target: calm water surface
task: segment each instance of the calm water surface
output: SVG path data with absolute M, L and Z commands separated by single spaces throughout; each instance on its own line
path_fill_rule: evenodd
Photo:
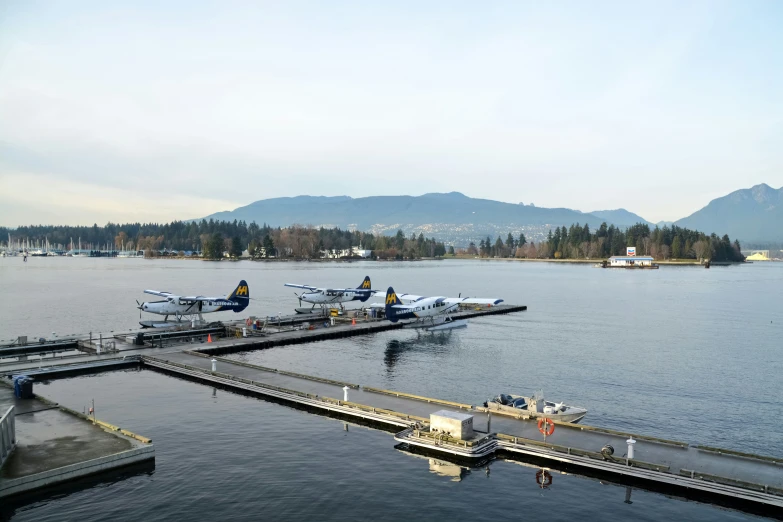
M 587 406 L 589 424 L 774 455 L 783 455 L 783 400 L 780 347 L 783 336 L 783 263 L 709 269 L 665 267 L 657 271 L 598 270 L 586 265 L 457 261 L 409 263 L 273 263 L 31 258 L 26 264 L 15 258 L 0 260 L 0 338 L 130 329 L 139 321 L 134 301 L 144 299 L 144 287 L 181 293 L 224 294 L 246 278 L 253 300 L 247 313 L 262 315 L 291 311 L 297 302 L 286 282 L 331 286 L 356 286 L 369 274 L 374 287 L 428 295 L 500 297 L 509 302 L 529 305 L 527 313 L 474 319 L 467 330 L 435 335 L 404 331 L 237 354 L 233 357 L 273 367 L 476 404 L 499 392 L 528 393 L 542 387 L 550 398 Z M 626 489 L 575 476 L 557 475 L 550 491 L 536 488 L 533 469 L 506 462 L 493 463 L 489 479 L 483 470 L 463 471 L 461 482 L 436 463 L 396 451 L 390 434 L 353 426 L 345 433 L 342 422 L 223 392 L 150 372 L 122 372 L 55 382 L 39 391 L 79 410 L 95 396 L 105 419 L 155 439 L 156 471 L 50 500 L 15 511 L 17 519 L 57 520 L 81 518 L 149 519 L 166 518 L 393 519 L 430 513 L 438 517 L 505 519 L 540 508 L 551 518 L 610 518 L 721 520 L 747 519 L 747 515 L 634 490 L 632 505 L 623 504 Z
M 536 468 L 505 461 L 491 462 L 489 477 L 484 469 L 467 469 L 395 450 L 391 434 L 345 423 L 144 370 L 112 373 L 59 381 L 41 387 L 39 392 L 80 410 L 96 397 L 98 415 L 110 422 L 132 427 L 136 432 L 152 438 L 156 446 L 155 470 L 22 506 L 2 505 L 0 512 L 15 521 L 112 520 L 390 520 L 503 520 L 545 517 L 549 520 L 734 521 L 757 519 L 750 515 L 635 489 L 631 493 L 632 504 L 625 504 L 626 488 L 578 476 L 555 474 L 551 488 L 544 490 L 536 486 Z

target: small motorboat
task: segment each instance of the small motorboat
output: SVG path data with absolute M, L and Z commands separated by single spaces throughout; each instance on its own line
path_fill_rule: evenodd
M 530 397 L 508 394 L 501 394 L 485 402 L 484 406 L 490 410 L 511 414 L 526 415 L 532 418 L 544 417 L 563 422 L 578 423 L 587 413 L 587 409 L 544 400 L 543 392 L 539 391 Z

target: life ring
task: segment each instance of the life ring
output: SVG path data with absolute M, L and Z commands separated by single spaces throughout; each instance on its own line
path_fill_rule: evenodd
M 546 436 L 551 436 L 555 430 L 555 426 L 554 422 L 550 419 L 541 417 L 538 422 L 538 428 L 540 432 Z
M 251 318 L 247 318 L 246 321 L 246 326 L 249 327 L 253 324 L 253 320 L 252 322 Z
M 541 469 L 536 474 L 536 481 L 539 486 L 543 488 L 547 488 L 552 485 L 553 478 L 551 474 L 546 470 Z

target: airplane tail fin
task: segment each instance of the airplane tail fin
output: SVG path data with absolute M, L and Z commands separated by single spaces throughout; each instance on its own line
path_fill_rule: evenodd
M 237 302 L 240 306 L 234 309 L 235 312 L 240 312 L 246 308 L 249 304 L 249 286 L 245 280 L 241 280 L 236 288 L 229 294 L 228 298 L 229 300 Z
M 397 322 L 397 319 L 393 311 L 392 307 L 401 303 L 394 290 L 392 287 L 389 287 L 386 294 L 385 308 L 386 314 L 386 318 L 393 322 Z
M 362 290 L 367 290 L 368 292 L 359 295 L 359 299 L 361 302 L 365 302 L 369 299 L 372 294 L 371 289 L 371 281 L 369 276 L 365 276 L 365 277 L 361 285 L 356 288 Z

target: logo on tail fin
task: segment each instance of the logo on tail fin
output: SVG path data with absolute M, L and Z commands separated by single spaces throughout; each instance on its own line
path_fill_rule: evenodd
M 248 305 L 249 301 L 249 286 L 245 280 L 241 280 L 238 285 L 235 289 L 228 297 L 229 300 L 233 300 L 243 305 L 242 309 Z
M 245 280 L 241 280 L 233 292 L 228 296 L 228 300 L 236 303 L 223 309 L 232 310 L 236 313 L 243 311 L 249 304 L 249 286 Z
M 363 281 L 361 285 L 357 288 L 362 289 L 371 289 L 371 281 L 369 276 L 366 276 Z
M 398 319 L 395 313 L 392 306 L 400 304 L 400 302 L 393 288 L 389 287 L 387 291 L 385 305 L 385 314 L 387 319 L 393 322 L 397 322 Z

